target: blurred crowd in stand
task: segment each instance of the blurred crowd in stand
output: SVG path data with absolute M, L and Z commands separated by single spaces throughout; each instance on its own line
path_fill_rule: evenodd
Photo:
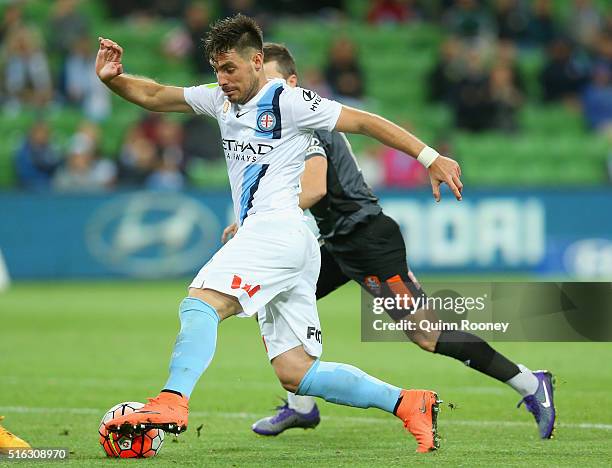
M 97 42 L 88 17 L 80 12 L 80 0 L 54 0 L 45 30 L 25 19 L 23 1 L 5 2 L 0 23 L 0 99 L 5 117 L 34 109 L 41 114 L 15 152 L 14 161 L 20 186 L 27 189 L 84 190 L 107 190 L 123 186 L 168 189 L 180 189 L 193 182 L 190 170 L 203 162 L 217 164 L 223 161 L 215 123 L 196 117 L 177 120 L 164 115 L 144 114 L 140 121 L 126 130 L 118 154 L 102 154 L 103 125 L 113 114 L 111 94 L 97 79 L 94 69 Z M 612 135 L 612 7 L 602 8 L 602 3 L 589 0 L 569 0 L 569 13 L 563 21 L 555 13 L 553 0 L 439 0 L 434 2 L 410 0 L 374 0 L 369 2 L 363 20 L 374 27 L 399 26 L 422 22 L 438 25 L 446 34 L 434 64 L 425 78 L 429 102 L 449 106 L 456 127 L 469 132 L 496 131 L 513 134 L 521 131 L 518 115 L 527 103 L 560 103 L 584 117 L 585 125 L 593 131 Z M 104 3 L 112 21 L 134 22 L 176 18 L 177 25 L 163 38 L 160 59 L 188 61 L 195 77 L 210 76 L 211 69 L 202 56 L 201 39 L 214 19 L 240 12 L 253 16 L 266 28 L 279 18 L 307 14 L 330 21 L 341 21 L 349 14 L 342 9 L 349 2 L 324 0 L 306 2 L 237 0 L 221 1 L 213 13 L 207 2 L 188 0 L 108 0 Z M 328 59 L 322 69 L 303 68 L 302 85 L 351 106 L 363 107 L 369 95 L 359 48 L 350 37 L 338 36 L 329 45 Z M 365 156 L 360 159 L 373 185 L 389 187 L 411 187 L 427 184 L 426 174 L 417 163 L 387 148 L 369 146 Z M 83 121 L 61 149 L 45 114 L 59 108 L 75 108 L 83 114 Z M 520 58 L 535 55 L 542 57 L 537 90 L 527 87 Z M 444 148 L 446 141 L 433 142 Z M 406 128 L 411 128 L 411 122 L 402 122 Z

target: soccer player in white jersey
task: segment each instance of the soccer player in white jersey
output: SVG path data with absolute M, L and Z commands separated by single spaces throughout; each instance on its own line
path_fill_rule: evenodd
M 253 316 L 256 312 L 271 364 L 283 387 L 299 395 L 317 396 L 333 403 L 363 408 L 375 407 L 398 416 L 417 440 L 419 453 L 438 448 L 437 421 L 438 400 L 435 391 L 405 390 L 383 382 L 350 365 L 321 361 L 322 335 L 316 308 L 315 290 L 320 264 L 319 247 L 297 204 L 305 153 L 314 130 L 323 129 L 366 134 L 419 159 L 429 170 L 435 198 L 440 199 L 440 184 L 447 183 L 459 201 L 461 197 L 460 169 L 456 162 L 439 154 L 406 131 L 384 119 L 322 98 L 312 91 L 290 87 L 282 80 L 266 80 L 263 64 L 263 35 L 254 20 L 238 14 L 213 25 L 205 40 L 206 52 L 219 83 L 185 88 L 167 86 L 123 73 L 121 47 L 110 39 L 101 39 L 96 64 L 97 75 L 110 89 L 127 100 L 152 111 L 196 113 L 216 118 L 220 127 L 230 180 L 236 218 L 241 226 L 236 236 L 221 248 L 198 273 L 179 309 L 181 327 L 171 359 L 169 378 L 160 394 L 141 409 L 108 422 L 108 430 L 129 433 L 151 427 L 177 433 L 186 429 L 188 420 L 188 399 L 198 380 L 213 359 L 219 322 L 234 315 Z

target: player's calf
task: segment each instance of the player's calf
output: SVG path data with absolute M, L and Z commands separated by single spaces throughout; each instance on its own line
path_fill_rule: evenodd
M 420 326 L 415 326 L 413 330 L 405 330 L 405 335 L 414 343 L 422 349 L 429 352 L 434 352 L 440 335 L 439 331 Z M 400 319 L 402 320 L 418 324 L 425 320 L 432 321 L 436 320 L 435 312 L 425 309 L 420 309 Z M 396 317 L 393 318 L 398 321 Z
M 405 426 L 418 441 L 418 452 L 425 452 L 436 450 L 439 446 L 439 439 L 437 433 L 437 416 L 439 400 L 434 392 L 422 390 L 414 391 L 403 390 L 379 380 L 352 366 L 345 364 L 329 362 L 323 362 L 316 360 L 301 381 L 297 391 L 297 395 L 308 395 L 323 398 L 327 401 L 332 403 L 361 408 L 375 407 L 398 416 L 403 422 Z
M 315 358 L 307 354 L 302 346 L 298 346 L 275 357 L 271 362 L 274 370 L 283 388 L 292 393 L 296 392 L 304 376 L 315 362 Z

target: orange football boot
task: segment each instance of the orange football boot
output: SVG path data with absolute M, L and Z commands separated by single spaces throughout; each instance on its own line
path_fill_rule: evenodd
M 9 449 L 27 449 L 31 448 L 29 444 L 20 438 L 10 432 L 1 425 L 0 426 L 0 453 Z M 0 421 L 4 419 L 4 416 L 0 416 Z
M 433 451 L 439 448 L 440 444 L 440 439 L 437 433 L 437 417 L 441 401 L 435 392 L 426 390 L 402 390 L 400 394 L 400 402 L 395 412 L 396 416 L 400 418 L 404 423 L 404 427 L 414 436 L 418 443 L 417 452 L 422 453 Z
M 157 397 L 148 399 L 148 403 L 141 408 L 136 410 L 132 413 L 115 418 L 107 422 L 105 426 L 109 432 L 118 432 L 122 434 L 129 434 L 146 431 L 153 428 L 162 429 L 163 431 L 178 434 L 186 430 L 188 421 L 188 398 L 180 395 L 168 392 L 161 392 Z

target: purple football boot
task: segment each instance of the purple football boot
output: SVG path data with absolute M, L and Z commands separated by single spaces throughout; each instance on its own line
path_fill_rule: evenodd
M 533 414 L 539 429 L 541 439 L 549 439 L 553 438 L 555 427 L 556 413 L 554 405 L 554 377 L 549 371 L 543 370 L 533 372 L 539 383 L 536 392 L 523 398 L 516 407 L 519 407 L 524 402 L 528 411 Z
M 252 430 L 259 435 L 270 436 L 275 436 L 290 428 L 304 428 L 302 429 L 314 428 L 319 424 L 320 420 L 319 410 L 315 404 L 312 410 L 308 413 L 300 413 L 289 407 L 288 402 L 284 399 L 284 405 L 276 407 L 278 411 L 276 415 L 264 418 L 259 420 L 252 425 Z

